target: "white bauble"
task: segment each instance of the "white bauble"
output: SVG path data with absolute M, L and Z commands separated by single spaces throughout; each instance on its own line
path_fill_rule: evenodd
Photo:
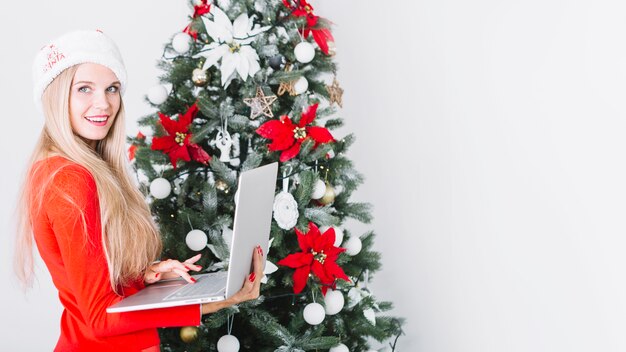
M 166 101 L 168 96 L 168 93 L 166 87 L 162 85 L 156 85 L 152 87 L 151 87 L 148 92 L 148 98 L 151 103 L 155 105 L 159 105 Z
M 338 313 L 343 309 L 345 301 L 342 292 L 337 290 L 337 291 L 329 289 L 324 297 L 325 309 L 325 313 L 328 315 L 334 315 Z
M 171 184 L 167 179 L 163 178 L 155 178 L 150 184 L 150 193 L 153 197 L 159 199 L 163 199 L 170 195 L 171 189 Z
M 339 247 L 343 241 L 344 235 L 343 230 L 339 227 L 333 227 L 335 231 L 335 240 L 333 245 L 336 247 Z M 319 229 L 322 234 L 326 232 L 330 227 L 328 226 L 323 226 L 319 228 Z
M 308 63 L 312 61 L 315 55 L 315 50 L 313 46 L 313 45 L 308 42 L 302 42 L 295 46 L 294 53 L 296 58 L 299 62 L 304 63 Z
M 321 324 L 325 317 L 325 312 L 324 308 L 321 304 L 317 303 L 310 303 L 304 308 L 303 315 L 306 322 L 311 325 L 316 325 Z
M 184 54 L 188 52 L 190 48 L 190 39 L 191 37 L 186 33 L 182 32 L 175 35 L 172 40 L 172 46 L 175 51 L 180 54 Z
M 231 335 L 224 335 L 218 340 L 217 347 L 218 352 L 238 352 L 240 347 L 240 344 L 238 340 L 235 336 Z
M 314 199 L 319 199 L 323 197 L 326 191 L 326 186 L 325 182 L 319 179 L 315 182 L 314 188 L 311 196 L 313 200 Z
M 294 89 L 296 94 L 301 94 L 307 91 L 309 84 L 308 85 L 308 80 L 303 76 L 302 75 L 294 84 Z
M 232 240 L 233 230 L 227 227 L 228 226 L 223 226 L 222 229 L 222 235 L 224 242 L 228 245 L 229 251 L 231 248 Z
M 180 193 L 182 184 L 184 180 L 178 178 L 174 180 L 174 185 L 173 190 L 174 194 L 179 195 Z
M 352 256 L 356 255 L 361 251 L 362 247 L 362 243 L 359 237 L 355 236 L 353 236 L 348 239 L 343 245 L 344 248 L 346 248 L 346 254 Z
M 335 247 L 339 247 L 343 241 L 344 235 L 344 234 L 342 229 L 338 227 L 334 227 L 335 231 L 335 240 L 334 245 Z
M 185 241 L 187 245 L 191 250 L 196 251 L 200 251 L 206 248 L 208 241 L 208 237 L 203 231 L 195 229 L 189 232 L 186 236 Z
M 329 352 L 350 352 L 347 346 L 341 343 L 340 344 L 329 349 Z

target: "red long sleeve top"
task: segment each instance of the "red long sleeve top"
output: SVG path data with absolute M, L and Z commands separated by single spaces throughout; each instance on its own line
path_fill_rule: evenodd
M 30 208 L 34 236 L 39 252 L 49 271 L 59 294 L 59 298 L 64 308 L 61 319 L 61 332 L 55 351 L 138 351 L 160 345 L 156 327 L 200 325 L 200 307 L 196 305 L 118 313 L 107 313 L 106 308 L 123 299 L 111 289 L 107 263 L 102 245 L 99 201 L 93 176 L 83 167 L 59 156 L 55 156 L 39 161 L 40 166 L 33 176 L 32 189 L 45 192 L 43 205 L 38 212 L 35 205 Z M 122 290 L 125 296 L 131 295 L 143 287 L 143 281 L 139 280 Z M 57 173 L 44 190 L 45 181 L 53 173 Z M 82 218 L 83 213 L 86 225 L 84 229 Z

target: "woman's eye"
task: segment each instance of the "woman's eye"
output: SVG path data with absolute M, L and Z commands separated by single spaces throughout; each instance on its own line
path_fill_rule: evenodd
M 89 91 L 89 87 L 88 87 L 84 86 L 86 87 L 81 87 L 77 90 L 80 92 L 85 93 Z
M 108 88 L 107 91 L 111 93 L 115 93 L 118 92 L 119 88 L 116 86 L 112 86 Z

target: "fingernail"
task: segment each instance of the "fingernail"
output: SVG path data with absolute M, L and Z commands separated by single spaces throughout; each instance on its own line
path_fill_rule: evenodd
M 158 278 L 160 274 L 160 273 L 157 272 L 155 275 L 155 278 Z
M 263 251 L 261 247 L 262 246 L 257 246 L 258 252 L 262 257 L 263 255 Z
M 188 270 L 191 270 L 191 268 L 186 265 L 183 266 Z
M 256 277 L 255 273 L 251 273 L 249 276 L 249 280 L 250 282 L 254 282 Z
M 194 283 L 198 282 L 197 281 L 195 278 L 191 277 L 190 280 Z

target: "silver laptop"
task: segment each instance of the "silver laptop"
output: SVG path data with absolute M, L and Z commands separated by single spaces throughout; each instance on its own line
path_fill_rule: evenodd
M 150 285 L 131 296 L 125 298 L 107 309 L 107 313 L 112 313 L 204 303 L 223 300 L 231 296 L 240 290 L 251 271 L 253 250 L 258 244 L 263 249 L 263 253 L 268 253 L 269 239 L 273 204 L 278 167 L 278 163 L 272 163 L 255 169 L 242 172 L 238 182 L 238 197 L 235 213 L 228 270 L 219 272 L 205 274 L 193 275 L 197 282 L 189 285 L 183 278 L 160 281 Z

